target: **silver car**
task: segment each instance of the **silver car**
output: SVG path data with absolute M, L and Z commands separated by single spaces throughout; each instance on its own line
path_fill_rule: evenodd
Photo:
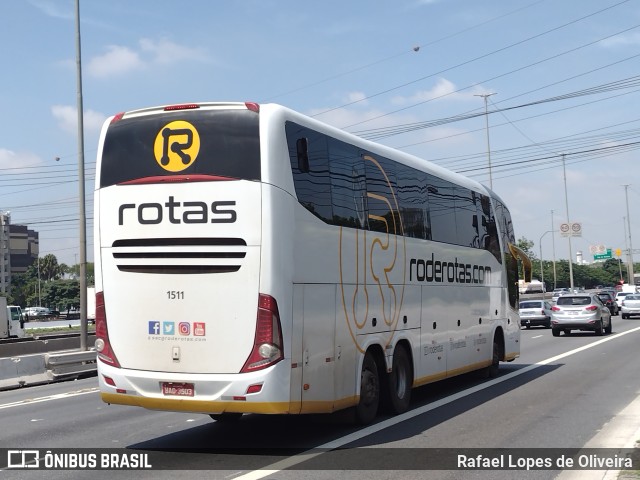
M 594 331 L 596 335 L 602 335 L 604 331 L 608 334 L 612 332 L 611 315 L 610 310 L 601 301 L 596 294 L 567 294 L 558 298 L 556 305 L 552 309 L 552 318 L 551 320 L 553 336 L 559 336 L 562 331 L 567 335 L 571 333 L 571 330 Z
M 634 315 L 640 315 L 640 294 L 629 294 L 624 297 L 621 303 L 621 315 L 623 319 L 627 319 Z
M 549 302 L 541 300 L 524 300 L 519 303 L 519 314 L 521 322 L 521 326 L 526 326 L 526 328 L 530 328 L 532 326 L 543 326 L 547 328 L 551 328 L 551 306 Z

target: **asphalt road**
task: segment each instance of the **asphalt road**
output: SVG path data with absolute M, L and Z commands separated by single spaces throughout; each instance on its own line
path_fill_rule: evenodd
M 501 376 L 488 382 L 470 374 L 414 390 L 411 411 L 399 417 L 381 417 L 379 422 L 366 428 L 355 427 L 346 421 L 345 415 L 292 417 L 245 416 L 237 425 L 216 423 L 204 415 L 149 411 L 130 407 L 104 405 L 98 397 L 95 378 L 10 391 L 0 392 L 1 446 L 12 449 L 45 448 L 106 448 L 160 451 L 175 470 L 130 472 L 98 471 L 90 473 L 91 478 L 226 478 L 329 479 L 342 478 L 364 480 L 400 478 L 459 479 L 553 479 L 559 474 L 557 470 L 518 471 L 438 470 L 433 471 L 415 470 L 413 466 L 438 448 L 550 448 L 569 449 L 585 446 L 626 407 L 634 401 L 640 391 L 638 344 L 640 340 L 640 319 L 624 320 L 614 316 L 612 334 L 597 338 L 592 333 L 575 333 L 570 336 L 552 337 L 550 330 L 534 328 L 522 331 L 522 356 L 514 362 L 502 365 Z M 5 471 L 2 478 L 87 478 L 87 471 Z M 351 452 L 351 464 L 340 463 L 342 458 L 325 453 L 308 458 L 291 455 L 313 447 L 344 448 L 358 447 L 370 450 Z M 205 474 L 192 468 L 208 470 Z M 293 469 L 281 470 L 287 464 Z

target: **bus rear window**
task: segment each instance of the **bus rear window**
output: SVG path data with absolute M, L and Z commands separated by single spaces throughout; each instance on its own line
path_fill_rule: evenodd
M 123 119 L 109 126 L 104 143 L 100 176 L 100 188 L 149 177 L 181 175 L 207 175 L 260 181 L 259 117 L 256 113 L 244 110 L 194 110 L 181 111 Z

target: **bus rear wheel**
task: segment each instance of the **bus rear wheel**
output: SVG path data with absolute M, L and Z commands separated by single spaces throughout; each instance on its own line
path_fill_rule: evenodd
M 380 381 L 378 373 L 378 368 L 375 360 L 371 353 L 367 352 L 364 357 L 361 374 L 361 382 L 359 402 L 355 409 L 356 419 L 358 423 L 363 424 L 371 423 L 377 415 L 380 398 Z
M 209 414 L 210 418 L 211 418 L 217 422 L 225 423 L 236 422 L 241 418 L 243 414 L 242 413 L 228 412 L 217 414 Z
M 503 357 L 502 350 L 502 346 L 498 338 L 494 336 L 491 364 L 484 369 L 483 374 L 484 378 L 494 378 L 498 376 L 499 372 L 499 365 L 500 361 Z
M 388 406 L 392 413 L 399 414 L 406 412 L 409 408 L 413 381 L 412 367 L 411 362 L 406 350 L 403 346 L 397 346 L 394 352 L 392 370 L 388 377 L 388 384 L 386 390 L 388 401 Z

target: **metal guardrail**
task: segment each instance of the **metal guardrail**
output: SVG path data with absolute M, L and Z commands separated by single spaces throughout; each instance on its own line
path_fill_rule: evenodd
M 89 351 L 68 352 L 56 353 L 49 353 L 45 354 L 45 365 L 51 378 L 55 380 L 69 377 L 70 376 L 78 376 L 96 371 L 96 352 L 91 350 Z

